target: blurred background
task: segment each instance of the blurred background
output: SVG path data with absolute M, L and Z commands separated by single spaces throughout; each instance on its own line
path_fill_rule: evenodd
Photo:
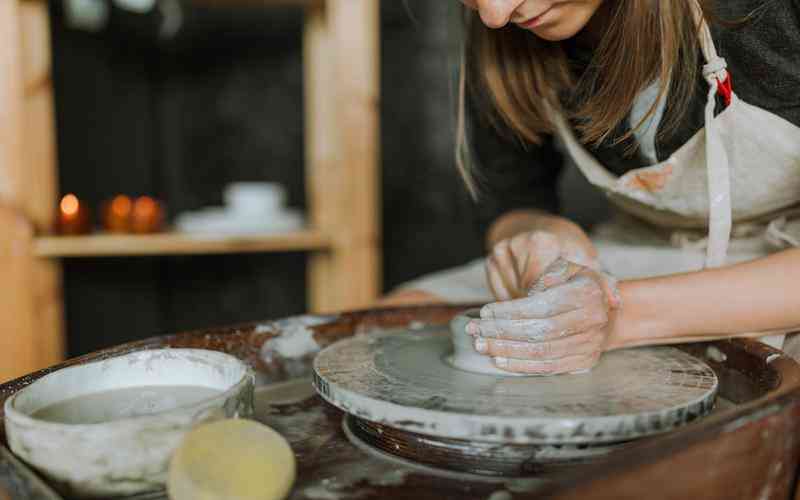
M 282 317 L 347 304 L 369 305 L 376 297 L 413 278 L 469 262 L 484 253 L 477 206 L 469 198 L 454 166 L 455 105 L 462 11 L 456 0 L 337 1 L 339 39 L 317 38 L 318 63 L 338 64 L 341 88 L 310 105 L 303 89 L 327 87 L 327 75 L 309 71 L 308 26 L 329 15 L 329 0 L 11 0 L 0 7 L 0 65 L 11 70 L 0 76 L 0 107 L 8 118 L 0 123 L 0 270 L 7 283 L 0 291 L 0 312 L 7 320 L 0 344 L 0 380 L 100 348 L 166 333 Z M 288 230 L 242 240 L 215 233 L 222 211 L 208 208 L 229 204 L 225 187 L 244 181 L 282 185 L 281 211 Z M 561 204 L 567 214 L 589 225 L 604 213 L 604 204 L 571 169 L 562 178 L 571 195 Z M 339 164 L 325 164 L 326 142 L 335 136 L 350 142 Z M 332 275 L 323 248 L 356 248 Z M 336 58 L 323 56 L 333 42 L 348 49 Z M 200 227 L 200 234 L 181 234 L 175 229 Z M 266 222 L 249 218 L 250 230 Z M 373 89 L 366 75 L 380 75 Z
M 52 5 L 53 69 L 61 193 L 74 193 L 94 207 L 112 193 L 151 194 L 167 202 L 170 214 L 221 203 L 222 186 L 234 181 L 275 181 L 287 186 L 290 206 L 305 208 L 302 34 L 304 10 L 291 6 L 279 7 L 200 5 L 181 2 L 96 2 L 85 0 Z M 381 137 L 383 290 L 425 273 L 463 263 L 481 254 L 480 236 L 470 214 L 473 208 L 455 172 L 453 161 L 453 97 L 460 23 L 457 1 L 381 1 Z M 68 351 L 71 356 L 154 334 L 298 314 L 307 310 L 304 253 L 267 253 L 201 256 L 65 259 L 64 290 Z M 162 34 L 169 14 L 180 18 L 169 34 Z

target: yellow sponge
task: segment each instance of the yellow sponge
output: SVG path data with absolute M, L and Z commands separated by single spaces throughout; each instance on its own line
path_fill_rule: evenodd
M 171 459 L 167 487 L 169 497 L 173 500 L 281 500 L 287 496 L 295 479 L 296 470 L 295 457 L 287 441 L 279 434 L 268 427 L 254 421 L 238 419 L 230 419 L 199 426 L 187 435 Z

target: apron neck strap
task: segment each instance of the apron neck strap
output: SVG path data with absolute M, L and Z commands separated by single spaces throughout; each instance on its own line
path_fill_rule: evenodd
M 709 85 L 709 90 L 705 113 L 705 138 L 709 209 L 709 233 L 706 260 L 706 267 L 718 267 L 725 264 L 732 228 L 732 214 L 729 160 L 714 116 L 717 94 L 721 89 L 728 104 L 732 94 L 726 61 L 718 55 L 708 24 L 705 19 L 699 0 L 696 0 L 692 9 L 700 43 L 706 62 L 703 68 L 703 74 Z
M 709 27 L 702 10 L 699 1 L 693 3 L 692 13 L 698 30 L 699 41 L 704 57 L 706 63 L 703 67 L 703 75 L 709 84 L 713 84 L 715 82 L 720 85 L 727 81 L 728 77 L 726 60 L 719 56 Z

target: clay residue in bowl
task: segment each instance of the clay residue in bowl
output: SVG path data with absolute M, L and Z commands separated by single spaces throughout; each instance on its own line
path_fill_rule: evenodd
M 150 386 L 132 387 L 98 392 L 67 399 L 44 407 L 34 412 L 31 417 L 35 419 L 64 424 L 93 424 L 111 422 L 116 420 L 153 415 L 192 405 L 221 394 L 222 390 L 201 386 L 166 386 Z

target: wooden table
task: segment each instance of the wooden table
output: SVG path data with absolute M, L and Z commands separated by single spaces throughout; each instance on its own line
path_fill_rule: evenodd
M 342 430 L 342 414 L 312 394 L 262 409 L 260 417 L 289 438 L 298 460 L 298 479 L 291 498 L 299 500 L 334 495 L 341 499 L 510 499 L 543 498 L 584 500 L 594 498 L 633 499 L 786 499 L 795 498 L 795 484 L 800 456 L 800 435 L 797 424 L 800 413 L 800 365 L 767 346 L 747 339 L 688 345 L 683 348 L 707 361 L 717 373 L 721 382 L 720 395 L 736 405 L 664 436 L 638 442 L 598 463 L 540 478 L 502 483 L 489 483 L 456 476 L 443 477 L 374 458 L 349 443 Z M 346 313 L 327 317 L 307 317 L 166 336 L 129 344 L 69 361 L 61 366 L 83 363 L 137 350 L 166 346 L 216 349 L 233 354 L 255 367 L 262 390 L 309 375 L 313 352 L 296 358 L 282 358 L 264 344 L 310 321 L 314 339 L 321 348 L 347 336 L 376 329 L 421 324 L 443 324 L 462 307 L 436 306 Z M 31 484 L 0 459 L 0 498 L 35 498 Z M 15 392 L 49 371 L 45 370 L 0 386 L 0 403 Z

